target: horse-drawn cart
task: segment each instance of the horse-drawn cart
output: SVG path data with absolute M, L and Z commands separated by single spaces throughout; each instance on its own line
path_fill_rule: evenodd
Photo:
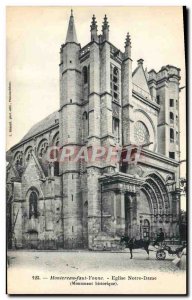
M 163 260 L 165 259 L 167 254 L 170 256 L 175 257 L 175 256 L 179 256 L 179 255 L 182 251 L 184 247 L 185 246 L 178 247 L 175 249 L 171 249 L 171 247 L 166 245 L 165 243 L 161 245 L 157 248 L 156 255 L 156 259 L 159 260 Z
M 130 238 L 126 236 L 122 236 L 120 240 L 121 250 L 123 250 L 127 247 L 130 251 L 131 259 L 133 258 L 133 249 L 144 249 L 147 253 L 149 259 L 149 251 L 155 251 L 156 253 L 156 259 L 159 260 L 163 260 L 166 258 L 167 254 L 173 257 L 176 256 L 180 257 L 179 256 L 182 251 L 186 246 L 185 245 L 178 247 L 175 249 L 173 249 L 164 242 L 160 244 L 159 245 L 157 248 L 155 246 L 151 246 L 152 248 L 153 249 L 148 248 L 150 247 L 150 241 L 148 240 L 137 240 L 133 238 Z

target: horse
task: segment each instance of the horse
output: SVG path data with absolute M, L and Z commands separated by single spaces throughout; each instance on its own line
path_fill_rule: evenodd
M 130 259 L 134 258 L 133 257 L 133 255 L 132 250 L 135 249 L 140 249 L 142 248 L 147 252 L 148 256 L 148 260 L 149 258 L 149 249 L 148 249 L 150 244 L 150 240 L 141 240 L 143 239 L 137 240 L 133 238 L 130 238 L 126 236 L 122 236 L 120 240 L 120 244 L 124 244 L 126 248 L 129 248 L 131 256 Z

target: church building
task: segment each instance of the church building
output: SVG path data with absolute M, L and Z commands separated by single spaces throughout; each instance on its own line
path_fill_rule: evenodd
M 132 48 L 130 35 L 121 38 L 126 42 L 123 52 L 110 42 L 108 18 L 105 14 L 102 26 L 102 33 L 98 34 L 96 18 L 93 14 L 90 30 L 90 42 L 81 48 L 76 32 L 73 13 L 71 12 L 65 43 L 61 45 L 59 70 L 60 78 L 60 108 L 33 126 L 20 141 L 7 152 L 8 161 L 7 170 L 7 234 L 8 248 L 39 249 L 83 249 L 97 250 L 118 248 L 120 237 L 124 235 L 138 239 L 147 239 L 154 240 L 160 228 L 164 231 L 166 240 L 179 239 L 179 220 L 180 204 L 179 171 L 180 150 L 179 141 L 179 92 L 180 68 L 170 65 L 163 66 L 159 71 L 144 69 L 144 59 L 138 59 L 136 69 L 132 70 L 132 61 L 131 52 Z M 51 146 L 56 146 L 63 151 L 69 147 L 77 149 L 84 147 L 93 153 L 95 147 L 114 150 L 118 148 L 129 149 L 135 155 L 126 162 L 113 160 L 99 159 L 91 161 L 70 159 L 63 161 L 48 162 L 45 157 Z

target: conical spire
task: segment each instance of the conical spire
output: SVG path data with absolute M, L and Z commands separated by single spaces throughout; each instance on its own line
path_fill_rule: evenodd
M 73 42 L 78 43 L 77 38 L 75 27 L 73 14 L 73 10 L 71 10 L 71 14 L 69 22 L 67 34 L 66 39 L 66 43 L 69 42 Z

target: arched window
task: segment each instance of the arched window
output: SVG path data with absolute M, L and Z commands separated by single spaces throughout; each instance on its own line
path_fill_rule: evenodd
M 45 140 L 43 140 L 39 143 L 38 150 L 38 157 L 41 158 L 45 155 L 48 149 L 48 142 L 45 138 Z
M 112 65 L 111 66 L 111 84 L 110 82 L 111 86 L 111 92 L 112 96 L 115 101 L 119 101 L 119 72 L 118 68 Z
M 170 112 L 170 123 L 172 123 L 173 125 L 174 121 L 174 116 L 173 112 Z
M 21 151 L 19 152 L 15 155 L 15 165 L 16 167 L 21 166 L 22 166 L 23 162 L 23 154 Z
M 38 203 L 37 204 L 38 198 L 38 196 L 36 192 L 35 191 L 31 191 L 29 198 L 29 219 L 33 218 L 31 217 L 38 218 L 38 211 L 37 207 Z
M 83 101 L 87 101 L 88 100 L 89 90 L 89 80 L 90 76 L 89 75 L 90 71 L 88 70 L 90 70 L 89 65 L 88 66 L 84 66 L 82 69 L 82 97 Z
M 83 69 L 83 80 L 84 84 L 87 84 L 88 82 L 88 70 L 86 66 L 84 66 Z
M 83 126 L 82 139 L 84 141 L 88 138 L 89 130 L 89 124 L 88 117 L 88 113 L 85 111 L 83 114 L 82 118 L 83 122 Z
M 149 226 L 149 220 L 148 219 L 144 219 L 144 226 Z
M 21 176 L 23 172 L 23 154 L 20 150 L 15 156 L 14 163 L 15 161 L 15 167 L 19 174 Z
M 86 120 L 88 119 L 88 115 L 86 111 L 83 113 L 83 119 Z
M 170 142 L 173 143 L 174 141 L 174 131 L 171 127 L 170 129 Z
M 114 136 L 115 136 L 116 142 L 119 142 L 120 138 L 119 133 L 119 119 L 115 117 L 112 118 L 113 125 L 112 123 L 112 128 Z
M 58 132 L 54 135 L 53 140 L 53 145 L 55 146 L 59 146 L 59 132 Z
M 28 162 L 32 155 L 32 148 L 33 150 L 32 146 L 30 146 L 26 149 L 25 154 L 25 161 Z
M 179 141 L 179 134 L 176 130 L 176 142 L 178 145 Z
M 55 158 L 57 158 L 57 161 L 54 161 L 54 176 L 59 176 L 59 137 L 59 133 L 60 132 L 56 133 L 53 139 L 53 146 L 57 146 L 58 148 L 58 149 L 54 150 L 52 151 L 54 151 L 53 156 Z
M 143 228 L 143 237 L 144 239 L 148 239 L 150 235 L 150 223 L 148 219 L 144 219 Z

